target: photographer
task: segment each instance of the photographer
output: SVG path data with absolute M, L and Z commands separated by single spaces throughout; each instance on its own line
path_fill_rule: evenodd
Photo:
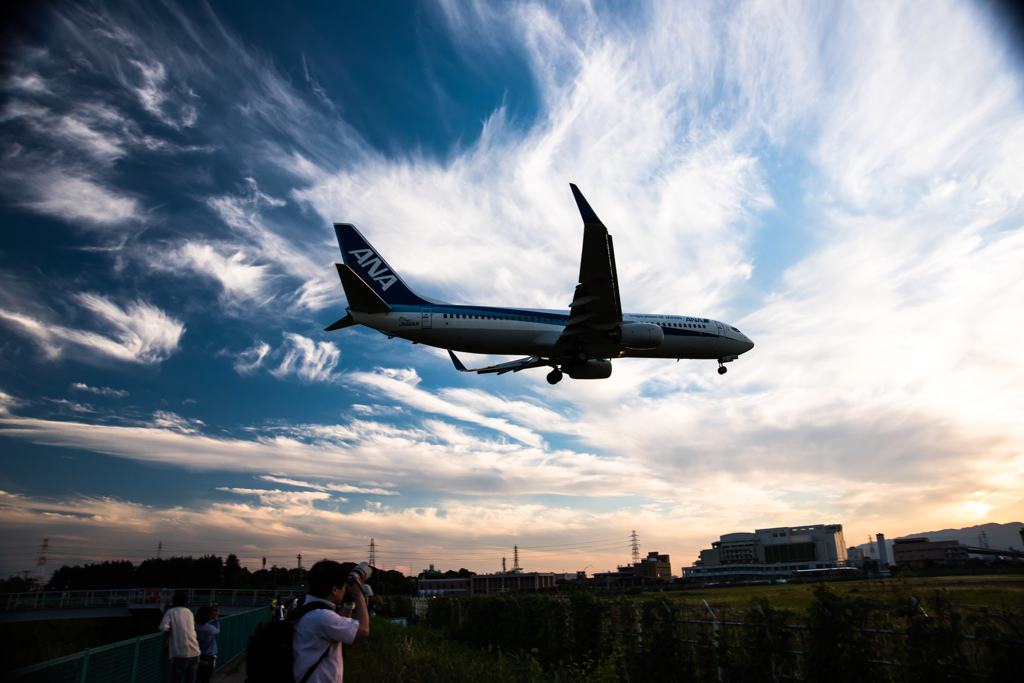
M 293 645 L 294 659 L 293 675 L 296 682 L 306 679 L 308 683 L 342 683 L 343 676 L 342 643 L 353 644 L 369 635 L 369 617 L 362 589 L 362 579 L 370 574 L 368 566 L 363 572 L 355 571 L 348 575 L 338 562 L 323 560 L 313 565 L 308 574 L 309 590 L 304 605 L 319 601 L 330 609 L 317 609 L 301 615 L 295 624 Z M 345 602 L 354 602 L 354 619 L 348 616 L 353 613 L 352 608 L 346 608 L 343 616 L 334 611 Z

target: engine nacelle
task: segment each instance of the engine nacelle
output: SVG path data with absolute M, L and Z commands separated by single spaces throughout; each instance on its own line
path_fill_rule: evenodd
M 564 366 L 563 369 L 570 378 L 575 379 L 604 379 L 610 377 L 612 370 L 612 364 L 610 360 L 589 360 L 584 363 L 570 366 Z
M 615 343 L 629 349 L 642 350 L 647 350 L 656 348 L 664 342 L 664 331 L 659 325 L 650 323 L 624 323 L 610 332 L 609 337 Z

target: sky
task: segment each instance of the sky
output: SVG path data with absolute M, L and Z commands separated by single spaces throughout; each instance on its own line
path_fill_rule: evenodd
M 963 2 L 619 2 L 179 3 L 49 2 L 24 10 L 6 28 L 0 89 L 0 576 L 101 560 L 235 553 L 250 569 L 318 560 L 365 561 L 373 538 L 377 567 L 415 573 L 428 566 L 495 572 L 517 552 L 524 571 L 605 571 L 630 562 L 634 530 L 641 553 L 668 553 L 676 575 L 722 534 L 778 526 L 842 523 L 847 545 L 936 529 L 1024 520 L 1024 359 L 1016 347 L 1024 332 L 1024 75 L 1018 32 L 998 4 Z M 711 317 L 737 326 L 757 344 L 720 376 L 715 361 L 618 359 L 611 379 L 547 384 L 544 369 L 499 376 L 458 374 L 444 352 L 361 328 L 323 332 L 346 312 L 332 222 L 353 222 L 416 291 L 449 302 L 567 309 L 578 275 L 583 229 L 568 183 L 576 183 L 614 236 L 623 311 Z M 464 355 L 467 366 L 510 359 Z

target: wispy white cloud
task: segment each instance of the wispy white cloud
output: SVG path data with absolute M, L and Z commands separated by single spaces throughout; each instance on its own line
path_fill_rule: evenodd
M 94 357 L 103 357 L 143 364 L 159 363 L 165 360 L 177 350 L 179 341 L 186 328 L 182 323 L 170 317 L 158 308 L 144 301 L 132 301 L 123 307 L 100 294 L 81 293 L 73 297 L 81 308 L 91 312 L 105 332 L 99 332 L 69 327 L 52 322 L 49 318 L 56 318 L 52 311 L 44 319 L 32 311 L 23 311 L 0 308 L 0 318 L 11 329 L 31 339 L 45 355 L 51 358 L 61 357 L 69 346 Z
M 125 390 L 119 390 L 108 387 L 92 387 L 82 383 L 73 383 L 69 386 L 75 390 L 88 392 L 103 396 L 106 396 L 118 398 L 124 398 L 129 396 L 129 392 Z
M 360 487 L 344 484 L 319 484 L 276 476 L 268 475 L 263 475 L 258 478 L 266 481 L 293 486 L 323 491 L 334 491 L 344 493 L 354 493 L 376 495 L 398 495 L 397 492 L 382 488 L 370 488 Z
M 262 341 L 256 340 L 253 346 L 238 354 L 234 364 L 235 370 L 241 374 L 251 374 L 261 367 L 264 359 L 271 350 L 270 345 Z
M 153 257 L 153 265 L 159 268 L 172 270 L 181 276 L 185 272 L 191 272 L 216 280 L 222 288 L 222 296 L 229 308 L 234 309 L 244 304 L 254 303 L 258 305 L 268 302 L 275 296 L 267 291 L 269 283 L 269 265 L 256 265 L 245 251 L 233 245 L 218 246 L 208 243 L 189 241 L 178 248 Z
M 334 378 L 333 371 L 341 358 L 341 352 L 333 342 L 317 342 L 301 335 L 285 332 L 284 337 L 285 341 L 284 356 L 278 368 L 270 371 L 276 376 L 282 378 L 293 375 L 307 382 L 319 382 L 330 381 Z
M 85 223 L 84 227 L 118 225 L 143 219 L 142 210 L 137 199 L 102 184 L 92 177 L 54 169 L 35 174 L 31 181 L 26 183 L 24 179 L 19 183 L 26 193 L 20 203 L 25 207 L 71 223 Z
M 6 416 L 10 414 L 11 409 L 18 407 L 21 402 L 7 393 L 0 390 L 0 415 Z
M 377 392 L 408 405 L 417 410 L 477 424 L 503 433 L 525 444 L 538 447 L 543 445 L 543 438 L 531 429 L 512 423 L 505 419 L 488 416 L 480 409 L 484 403 L 490 408 L 506 405 L 502 402 L 482 400 L 481 395 L 474 392 L 452 392 L 455 402 L 416 387 L 421 381 L 415 370 L 410 368 L 402 370 L 382 369 L 373 373 L 350 373 L 347 377 L 348 381 L 370 387 Z M 533 413 L 544 412 L 532 405 L 518 403 L 514 408 L 521 411 L 524 405 Z M 468 405 L 463 401 L 468 398 Z

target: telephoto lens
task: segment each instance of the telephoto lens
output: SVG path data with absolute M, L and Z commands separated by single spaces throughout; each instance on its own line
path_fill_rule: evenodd
M 362 562 L 355 567 L 350 573 L 347 580 L 347 583 L 352 584 L 356 583 L 357 579 L 361 582 L 364 582 L 368 580 L 372 574 L 373 570 L 368 562 Z

